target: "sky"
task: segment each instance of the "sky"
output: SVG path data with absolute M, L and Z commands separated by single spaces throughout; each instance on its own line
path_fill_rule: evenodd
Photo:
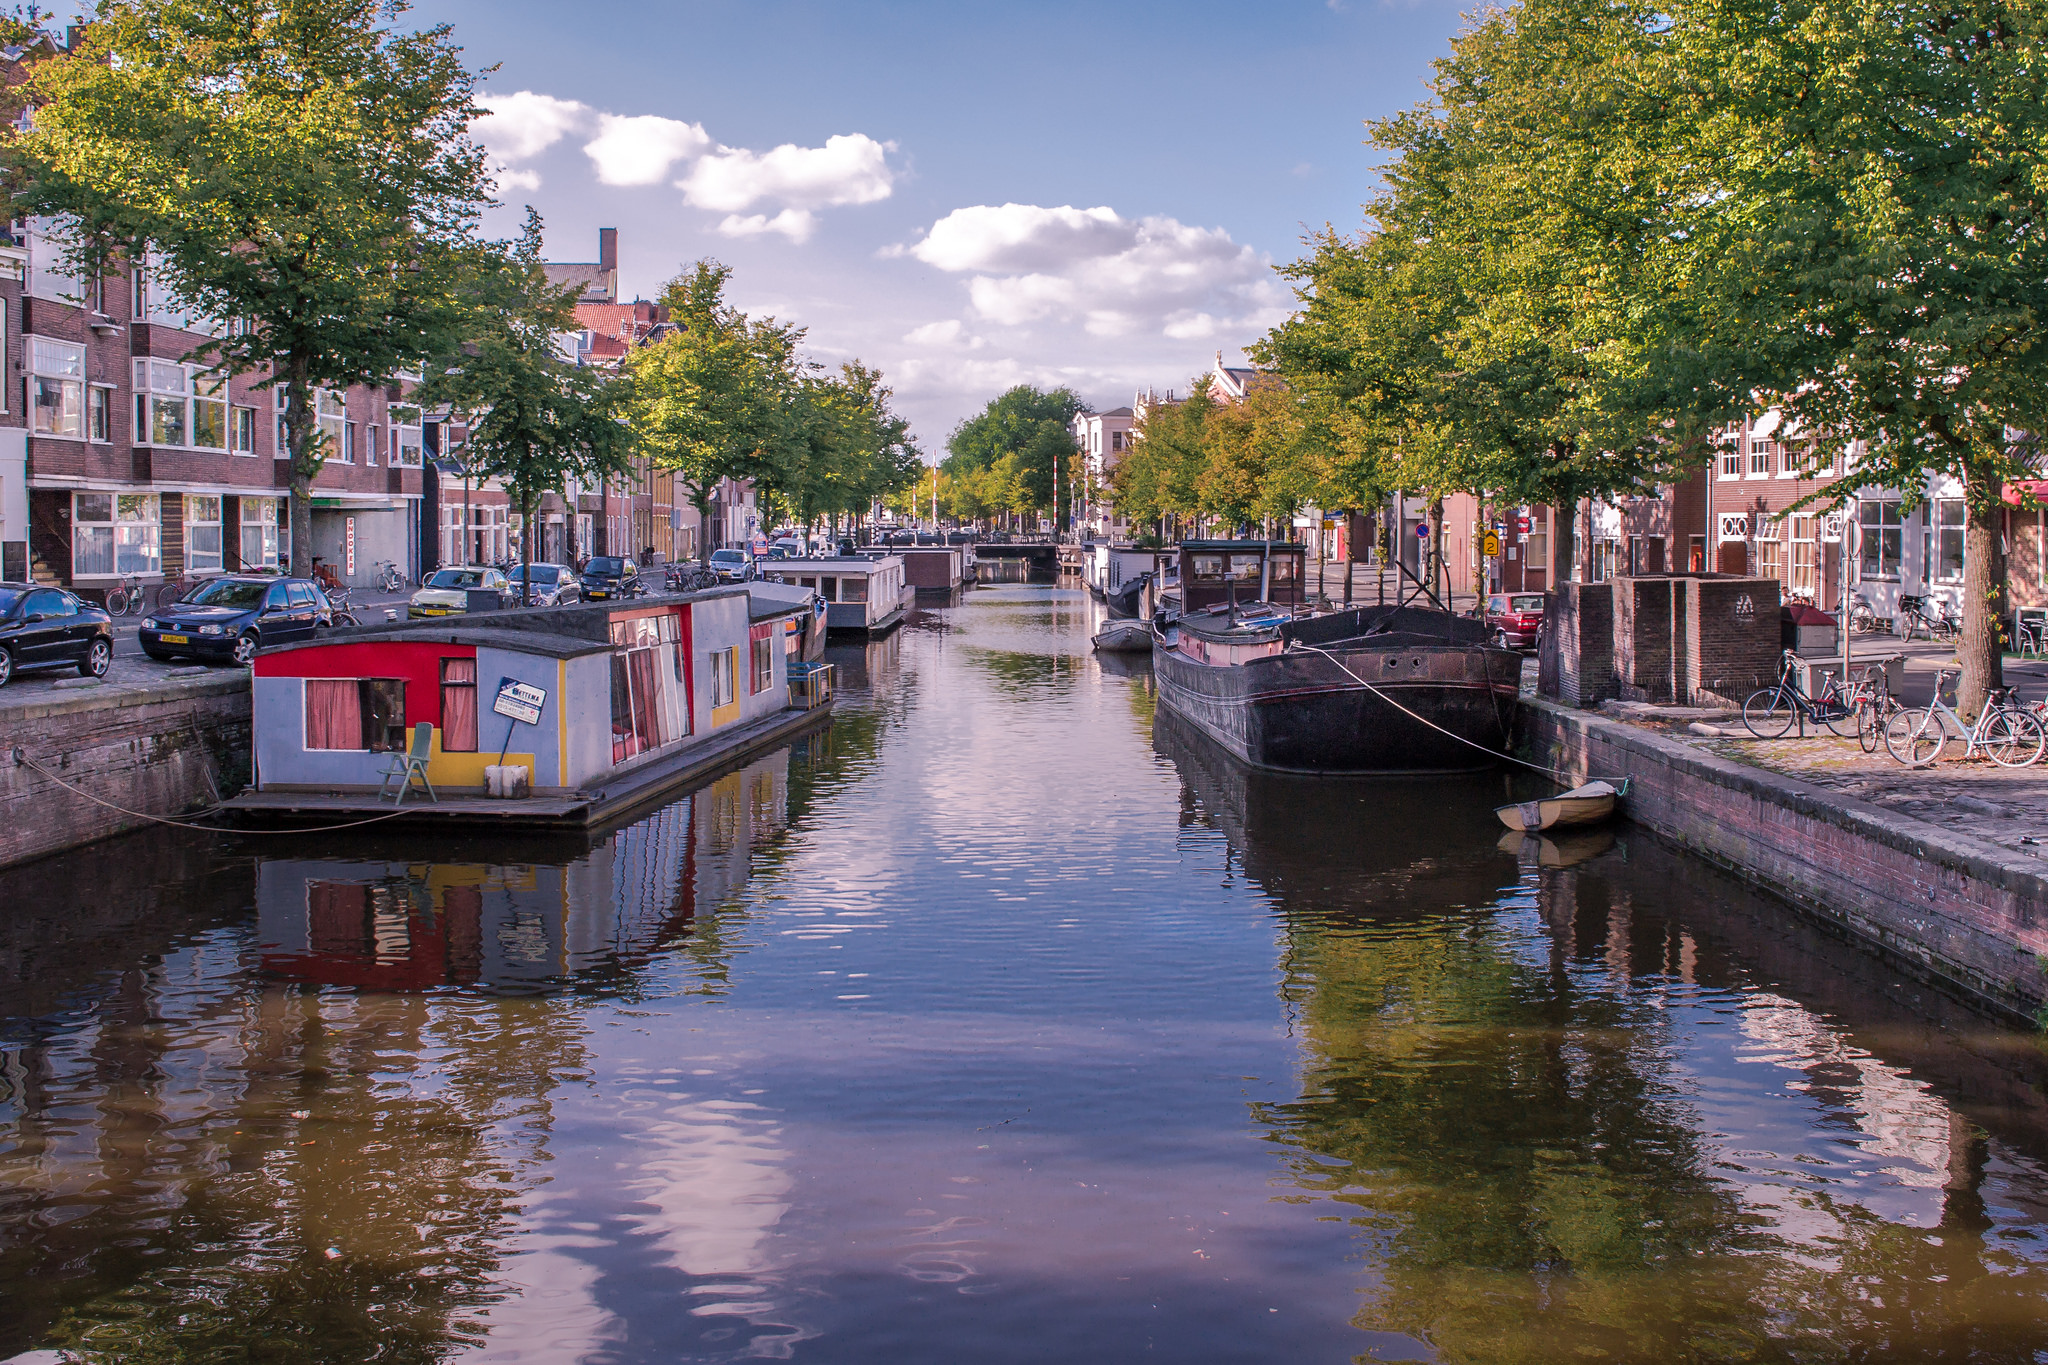
M 537 0 L 416 0 L 409 23 L 449 23 L 473 68 L 489 67 L 477 134 L 494 157 L 503 205 L 486 220 L 492 235 L 513 236 L 528 203 L 543 215 L 550 260 L 594 260 L 599 227 L 619 229 L 622 293 L 651 297 L 689 262 L 708 254 L 733 266 L 732 302 L 807 327 L 807 351 L 829 365 L 854 357 L 883 370 L 927 455 L 939 455 L 953 426 L 1010 385 L 1067 385 L 1099 410 L 1128 404 L 1139 387 L 1182 390 L 1223 351 L 1228 363 L 1289 311 L 1292 290 L 1273 268 L 1302 254 L 1302 235 L 1328 224 L 1352 233 L 1376 181 L 1364 123 L 1413 104 L 1462 20 L 1452 0 L 1266 0 L 1262 3 L 786 3 L 782 0 L 542 3 Z

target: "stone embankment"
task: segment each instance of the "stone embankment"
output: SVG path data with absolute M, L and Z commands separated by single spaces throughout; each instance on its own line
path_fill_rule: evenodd
M 1776 893 L 1817 920 L 2006 1015 L 2038 1021 L 2048 998 L 2048 862 L 2034 853 L 2019 820 L 1980 814 L 1990 804 L 2009 811 L 2018 803 L 2005 779 L 1939 768 L 1929 772 L 1885 771 L 1883 756 L 1865 763 L 1853 741 L 1768 744 L 1688 733 L 1688 718 L 1643 712 L 1625 720 L 1525 696 L 1522 729 L 1525 758 L 1582 778 L 1627 779 L 1626 816 L 1665 838 Z M 2048 796 L 2048 781 L 2035 772 L 2026 787 L 2036 801 Z M 2000 783 L 2002 801 L 1956 788 Z
M 247 783 L 251 751 L 249 677 L 245 670 L 208 670 L 129 683 L 74 683 L 0 691 L 0 866 L 8 866 L 91 843 L 168 818 L 206 810 Z

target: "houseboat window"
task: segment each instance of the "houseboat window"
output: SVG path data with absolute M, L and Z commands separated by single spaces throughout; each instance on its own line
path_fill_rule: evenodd
M 612 703 L 611 710 L 614 762 L 618 762 L 677 741 L 690 733 L 689 707 L 683 664 L 680 618 L 671 613 L 615 619 L 609 625 L 615 651 L 612 657 Z
M 310 750 L 349 750 L 382 752 L 405 747 L 404 680 L 403 679 L 308 679 L 305 686 L 305 747 Z
M 711 706 L 715 709 L 733 704 L 735 697 L 735 671 L 737 650 L 729 649 L 715 652 L 710 655 Z
M 868 584 L 866 577 L 847 577 L 839 581 L 841 594 L 839 601 L 851 603 L 866 601 Z
M 450 658 L 441 661 L 441 704 L 442 730 L 441 747 L 444 752 L 473 752 L 477 750 L 478 726 L 477 661 L 473 658 Z
M 750 648 L 751 658 L 750 681 L 750 694 L 757 695 L 773 686 L 774 641 L 772 624 L 750 627 Z
M 1217 581 L 1223 577 L 1223 556 L 1215 554 L 1197 554 L 1192 557 L 1192 576 L 1198 580 Z

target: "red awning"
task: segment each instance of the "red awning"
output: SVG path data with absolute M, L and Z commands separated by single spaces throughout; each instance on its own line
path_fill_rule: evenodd
M 2022 480 L 2009 482 L 2004 486 L 2003 501 L 2014 506 L 2048 506 L 2048 480 Z

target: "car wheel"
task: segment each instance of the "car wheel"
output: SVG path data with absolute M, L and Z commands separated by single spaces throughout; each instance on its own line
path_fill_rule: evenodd
M 91 678 L 104 678 L 110 669 L 113 651 L 112 642 L 104 637 L 95 637 L 90 644 L 86 655 L 78 664 L 80 676 Z
M 234 648 L 232 658 L 234 663 L 241 666 L 250 666 L 260 646 L 260 640 L 256 631 L 249 631 L 239 637 Z
M 10 651 L 0 646 L 0 686 L 4 686 L 11 679 L 14 668 L 13 657 Z

